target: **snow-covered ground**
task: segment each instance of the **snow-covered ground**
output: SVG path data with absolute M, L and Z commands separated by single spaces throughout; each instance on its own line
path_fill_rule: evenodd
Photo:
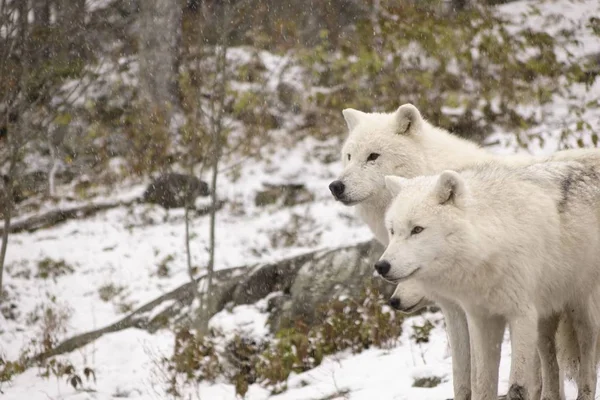
M 42 312 L 41 304 L 67 311 L 70 317 L 61 339 L 113 323 L 127 312 L 188 281 L 184 248 L 183 211 L 171 211 L 164 223 L 165 211 L 159 207 L 135 204 L 99 213 L 84 220 L 73 221 L 32 233 L 11 235 L 4 283 L 10 297 L 15 299 L 14 318 L 6 319 L 0 313 L 0 355 L 5 359 L 15 359 L 32 340 L 40 337 L 39 324 L 31 322 Z M 226 168 L 219 178 L 219 196 L 229 201 L 217 216 L 217 269 L 223 269 L 264 261 L 271 261 L 313 250 L 344 246 L 371 238 L 369 230 L 353 217 L 353 211 L 331 200 L 327 185 L 342 168 L 339 162 L 325 164 L 320 161 L 319 153 L 337 150 L 341 144 L 338 138 L 324 142 L 307 138 L 292 146 L 281 146 L 286 131 L 273 132 L 273 144 L 264 148 L 263 161 L 244 164 L 239 176 Z M 341 354 L 329 357 L 316 369 L 290 377 L 287 391 L 276 396 L 257 384 L 251 386 L 246 398 L 254 400 L 335 399 L 409 399 L 438 400 L 452 397 L 451 365 L 443 322 L 439 313 L 407 319 L 397 346 L 390 350 L 372 349 L 357 355 Z M 153 335 L 141 330 L 129 329 L 103 336 L 96 341 L 58 359 L 68 359 L 80 371 L 87 366 L 94 368 L 97 381 L 84 382 L 83 390 L 74 390 L 65 379 L 42 379 L 36 369 L 31 369 L 0 388 L 5 399 L 108 399 L 119 398 L 166 399 L 164 380 L 156 364 L 161 357 L 172 355 L 174 340 L 172 333 L 161 331 Z M 575 29 L 582 43 L 577 49 L 582 55 L 600 51 L 600 40 L 590 34 L 586 24 L 590 15 L 600 15 L 600 4 L 596 1 L 556 0 L 540 4 L 541 13 L 556 13 L 564 17 L 548 28 L 550 32 L 567 26 Z M 543 109 L 545 124 L 531 129 L 530 133 L 542 135 L 545 142 L 534 142 L 529 150 L 539 153 L 555 152 L 562 128 L 573 123 L 567 102 L 583 102 L 600 95 L 600 82 L 585 98 L 559 99 Z M 272 206 L 257 207 L 254 203 L 255 194 L 263 188 L 263 183 L 304 183 L 316 201 L 283 209 Z M 267 335 L 264 302 L 219 313 L 210 323 L 228 333 L 241 329 L 256 335 Z M 192 262 L 201 270 L 207 259 L 208 217 L 196 217 L 192 223 Z M 234 386 L 224 383 L 201 383 L 192 398 L 234 400 Z M 36 279 L 40 261 L 45 259 L 62 260 L 74 270 L 55 278 Z M 429 343 L 418 346 L 410 338 L 413 324 L 425 317 L 436 324 Z M 294 224 L 294 220 L 302 221 L 297 243 L 287 247 L 279 246 L 274 238 Z M 511 350 L 506 339 L 502 349 L 500 393 L 506 392 Z M 93 201 L 129 200 L 143 192 L 143 185 L 136 185 Z M 498 131 L 490 140 L 500 142 L 492 151 L 514 152 L 514 137 Z M 518 21 L 532 2 L 524 1 L 504 5 L 501 10 Z M 443 382 L 435 388 L 413 388 L 414 379 L 423 376 L 438 376 Z M 597 130 L 600 125 L 599 110 L 589 110 L 586 116 Z M 265 65 L 276 72 L 282 63 L 273 59 Z M 115 295 L 106 301 L 99 297 L 111 287 Z M 575 399 L 574 386 L 567 385 L 567 399 Z M 538 15 L 529 15 L 526 22 L 539 25 Z M 105 0 L 94 2 L 101 8 Z

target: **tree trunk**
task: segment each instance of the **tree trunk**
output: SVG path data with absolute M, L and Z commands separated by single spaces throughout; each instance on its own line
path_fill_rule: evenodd
M 3 277 L 6 254 L 8 245 L 9 233 L 13 204 L 12 189 L 12 183 L 14 172 L 14 164 L 12 159 L 8 176 L 8 181 L 3 186 L 3 203 L 5 207 L 4 212 L 4 230 L 2 233 L 2 242 L 0 250 L 0 304 L 3 302 Z
M 212 150 L 211 205 L 209 241 L 209 262 L 207 268 L 207 284 L 204 293 L 203 309 L 201 311 L 203 316 L 209 307 L 207 303 L 211 299 L 212 285 L 212 280 L 214 272 L 216 240 L 216 210 L 214 208 L 218 201 L 217 192 L 217 183 L 219 163 L 221 157 L 224 138 L 223 137 L 223 128 L 224 108 L 226 95 L 227 73 L 227 58 L 228 40 L 230 20 L 230 7 L 229 0 L 223 2 L 221 14 L 221 33 L 219 44 L 216 48 L 215 61 L 215 76 L 214 95 L 211 104 L 210 114 L 212 143 L 213 147 Z M 202 333 L 206 332 L 208 327 L 208 318 L 201 318 L 203 325 L 199 328 Z
M 85 0 L 57 0 L 56 4 L 57 18 L 57 24 L 63 34 L 70 39 L 67 41 L 61 41 L 60 55 L 64 58 L 66 62 L 74 62 L 77 60 L 85 58 L 85 45 L 84 41 L 86 8 L 85 7 Z
M 0 248 L 0 302 L 2 297 L 3 279 L 4 268 L 8 243 L 10 223 L 14 200 L 12 193 L 13 182 L 15 178 L 15 171 L 20 151 L 28 136 L 23 115 L 25 108 L 24 100 L 21 100 L 15 97 L 14 102 L 8 101 L 6 113 L 6 127 L 7 131 L 6 138 L 6 148 L 8 152 L 9 168 L 7 179 L 3 186 L 3 194 L 5 206 L 4 215 L 4 229 L 2 233 L 2 244 Z M 18 9 L 17 31 L 19 40 L 18 45 L 21 50 L 21 72 L 19 78 L 19 90 L 23 95 L 27 93 L 27 80 L 29 72 L 29 66 L 31 61 L 29 58 L 29 25 L 28 20 L 29 6 L 28 1 L 24 0 L 18 4 Z M 12 125 L 9 116 L 13 110 L 16 110 L 17 120 Z
M 140 3 L 139 29 L 140 35 L 139 41 L 140 77 L 141 97 L 152 106 L 164 112 L 169 122 L 170 107 L 177 105 L 177 91 L 179 50 L 178 46 L 182 19 L 182 3 L 170 0 L 145 0 Z
M 87 52 L 85 46 L 85 19 L 86 13 L 85 0 L 68 0 L 72 5 L 72 11 L 69 13 L 72 17 L 71 33 L 72 33 L 69 51 L 70 60 L 79 59 L 77 60 L 86 59 Z
M 50 25 L 50 0 L 32 0 L 32 8 L 34 17 L 33 24 L 33 29 L 47 29 Z
M 36 64 L 50 58 L 53 50 L 47 40 L 48 36 L 50 33 L 50 19 L 51 15 L 50 8 L 50 0 L 32 0 L 33 20 L 31 33 L 32 35 L 32 59 Z
M 191 255 L 190 242 L 190 211 L 193 205 L 193 200 L 190 199 L 190 203 L 186 204 L 185 211 L 185 242 L 186 252 L 187 268 L 190 281 L 194 287 L 194 294 L 196 299 L 198 300 L 200 309 L 202 309 L 203 299 L 201 294 L 198 288 L 198 283 L 194 276 L 194 272 Z M 189 168 L 188 172 L 190 176 L 194 176 L 194 160 L 189 156 Z M 187 191 L 191 194 L 191 187 L 187 187 Z

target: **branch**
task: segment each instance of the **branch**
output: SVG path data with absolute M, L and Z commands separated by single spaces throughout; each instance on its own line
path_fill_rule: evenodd
M 109 203 L 89 204 L 81 206 L 64 209 L 53 210 L 40 215 L 36 215 L 11 224 L 9 231 L 11 233 L 17 233 L 25 231 L 32 232 L 40 229 L 47 228 L 71 219 L 75 219 L 84 218 L 95 214 L 99 212 L 122 206 L 126 207 L 141 201 L 138 199 L 127 201 L 122 201 Z M 209 213 L 213 209 L 212 205 L 205 208 L 197 209 L 195 213 L 195 217 L 203 216 Z M 216 210 L 218 210 L 224 205 L 224 201 L 221 201 L 216 204 Z M 3 233 L 5 229 L 0 229 L 0 237 Z
M 71 219 L 86 217 L 94 214 L 98 212 L 122 206 L 126 206 L 134 203 L 135 201 L 124 202 L 106 203 L 86 205 L 78 207 L 74 207 L 66 209 L 61 209 L 53 210 L 43 214 L 34 216 L 11 224 L 9 231 L 11 233 L 16 233 L 24 231 L 32 232 L 33 231 L 51 226 L 65 221 Z M 3 233 L 4 229 L 0 232 Z

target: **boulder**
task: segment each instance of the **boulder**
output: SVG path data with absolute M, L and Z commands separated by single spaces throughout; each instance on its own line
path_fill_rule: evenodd
M 307 254 L 283 260 L 279 262 L 268 264 L 262 264 L 249 268 L 249 272 L 238 283 L 233 293 L 232 299 L 235 305 L 246 304 L 252 304 L 274 292 L 282 292 L 287 293 L 293 284 L 297 273 L 301 266 L 314 259 L 315 253 L 312 252 Z
M 300 318 L 309 325 L 314 322 L 315 312 L 318 306 L 344 295 L 357 295 L 370 283 L 379 289 L 387 296 L 391 296 L 395 287 L 374 274 L 373 266 L 385 249 L 378 241 L 372 240 L 353 246 L 332 250 L 308 262 L 301 266 L 289 291 L 291 297 L 289 308 L 282 307 L 283 314 L 280 318 L 284 325 Z
M 208 196 L 210 191 L 207 183 L 202 181 L 194 176 L 176 173 L 168 173 L 160 176 L 150 183 L 143 194 L 142 201 L 149 203 L 157 204 L 167 209 L 184 207 L 189 204 L 193 206 L 195 199 L 200 196 Z
M 369 284 L 373 285 L 387 296 L 391 296 L 395 286 L 385 282 L 373 273 L 373 265 L 383 252 L 383 246 L 374 240 L 332 250 L 313 252 L 300 256 L 287 259 L 280 262 L 255 266 L 246 276 L 239 280 L 232 294 L 232 303 L 237 304 L 251 304 L 275 292 L 280 292 L 269 299 L 270 327 L 272 331 L 291 326 L 293 322 L 300 319 L 309 325 L 313 323 L 317 307 L 343 295 L 357 295 Z

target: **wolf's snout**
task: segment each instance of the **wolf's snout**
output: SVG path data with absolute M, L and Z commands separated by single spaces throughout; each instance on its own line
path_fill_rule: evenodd
M 329 188 L 331 192 L 336 199 L 340 198 L 344 192 L 345 188 L 345 186 L 343 182 L 339 180 L 337 180 L 332 182 L 329 186 Z
M 389 302 L 389 304 L 393 309 L 397 310 L 401 310 L 401 303 L 400 299 L 396 297 L 392 297 Z
M 376 262 L 374 268 L 375 266 L 376 271 L 382 276 L 384 276 L 390 271 L 391 267 L 390 263 L 388 261 L 384 260 L 379 260 L 381 261 Z

